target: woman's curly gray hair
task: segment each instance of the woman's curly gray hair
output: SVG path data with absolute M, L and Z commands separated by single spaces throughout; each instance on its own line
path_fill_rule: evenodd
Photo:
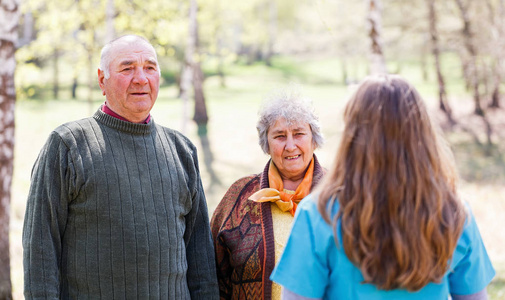
M 256 127 L 258 131 L 259 139 L 259 144 L 265 153 L 269 155 L 269 146 L 267 137 L 269 128 L 279 119 L 284 118 L 289 125 L 304 123 L 310 126 L 312 134 L 312 141 L 315 149 L 320 148 L 324 142 L 324 138 L 322 134 L 318 118 L 315 113 L 314 109 L 310 100 L 303 97 L 298 87 L 292 85 L 273 93 L 265 99 L 259 113 L 259 119 Z

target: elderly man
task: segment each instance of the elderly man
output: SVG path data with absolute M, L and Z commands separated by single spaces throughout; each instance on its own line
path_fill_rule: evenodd
M 103 48 L 98 76 L 99 85 L 106 98 L 105 104 L 91 117 L 61 125 L 52 132 L 33 167 L 32 182 L 28 198 L 23 235 L 25 286 L 25 299 L 41 298 L 60 299 L 216 299 L 218 295 L 214 256 L 205 197 L 200 177 L 195 146 L 185 137 L 176 131 L 157 125 L 149 115 L 158 95 L 160 72 L 155 51 L 151 44 L 142 37 L 130 35 L 115 39 Z

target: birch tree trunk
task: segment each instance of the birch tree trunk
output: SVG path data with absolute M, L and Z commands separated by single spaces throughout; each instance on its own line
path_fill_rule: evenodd
M 115 38 L 116 34 L 114 22 L 115 17 L 116 13 L 114 2 L 114 0 L 107 0 L 106 9 L 106 13 L 105 11 L 106 17 L 106 36 L 107 42 L 109 42 Z
M 268 36 L 267 47 L 266 51 L 265 58 L 266 65 L 271 66 L 271 59 L 273 55 L 274 49 L 274 44 L 277 37 L 277 27 L 278 13 L 277 2 L 274 0 L 268 0 Z
M 464 5 L 463 0 L 455 0 L 458 7 L 460 11 L 463 23 L 463 27 L 462 32 L 464 40 L 465 48 L 469 57 L 468 56 L 468 61 L 466 64 L 466 72 L 468 77 L 468 81 L 473 91 L 474 104 L 475 104 L 474 112 L 478 115 L 483 115 L 484 113 L 481 104 L 481 100 L 479 90 L 479 75 L 477 67 L 477 52 L 474 45 L 473 36 L 471 29 L 471 24 L 470 17 L 468 13 L 468 5 Z
M 492 28 L 494 48 L 493 57 L 494 55 L 494 66 L 492 67 L 493 87 L 492 85 L 491 101 L 488 107 L 495 108 L 499 108 L 501 95 L 500 90 L 501 80 L 503 76 L 505 45 L 504 38 L 505 40 L 505 0 L 500 0 L 497 14 L 489 0 L 488 0 L 487 4 L 492 22 Z
M 59 58 L 60 52 L 59 50 L 56 46 L 53 51 L 53 97 L 56 101 L 59 97 Z
M 12 299 L 12 287 L 10 277 L 9 232 L 11 188 L 13 173 L 14 141 L 14 132 L 15 102 L 16 96 L 14 82 L 14 76 L 16 65 L 15 57 L 16 45 L 18 41 L 18 33 L 17 28 L 19 21 L 19 4 L 18 0 L 0 0 L 0 113 L 0 299 Z
M 452 117 L 452 110 L 449 105 L 447 99 L 444 76 L 443 76 L 440 63 L 440 53 L 438 39 L 437 22 L 437 18 L 435 6 L 435 0 L 428 0 L 430 32 L 432 48 L 432 53 L 434 57 L 435 61 L 435 65 L 437 76 L 439 91 L 439 107 L 446 115 L 450 124 L 455 124 L 454 120 Z
M 382 26 L 382 18 L 381 13 L 382 9 L 381 0 L 366 0 L 368 6 L 367 25 L 368 23 L 369 36 L 371 40 L 370 68 L 370 73 L 373 74 L 387 73 L 386 63 L 383 55 L 382 40 L 381 36 Z
M 486 154 L 490 153 L 492 145 L 492 141 L 491 137 L 493 132 L 492 126 L 487 117 L 485 112 L 482 108 L 479 90 L 479 75 L 477 67 L 477 52 L 474 44 L 470 18 L 468 11 L 469 2 L 463 4 L 463 0 L 455 0 L 460 11 L 463 22 L 463 29 L 462 31 L 466 50 L 469 56 L 467 67 L 468 76 L 470 76 L 469 81 L 474 93 L 474 102 L 475 104 L 474 113 L 481 117 L 485 127 L 487 141 L 486 146 Z
M 189 118 L 189 104 L 190 90 L 193 80 L 193 67 L 195 51 L 195 39 L 194 35 L 196 34 L 196 22 L 197 6 L 193 4 L 193 0 L 192 0 L 190 4 L 189 11 L 189 26 L 188 37 L 186 42 L 184 62 L 183 65 L 180 78 L 180 97 L 183 102 L 182 124 L 181 131 L 184 135 L 187 133 L 187 122 Z

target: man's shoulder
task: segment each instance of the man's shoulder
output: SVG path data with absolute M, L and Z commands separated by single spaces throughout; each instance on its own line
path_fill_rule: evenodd
M 57 127 L 56 127 L 54 131 L 59 132 L 65 132 L 70 131 L 81 130 L 85 127 L 92 122 L 96 123 L 96 121 L 91 117 L 87 117 L 81 119 L 69 121 L 62 124 Z
M 186 136 L 180 132 L 174 129 L 169 128 L 158 124 L 156 124 L 156 125 L 158 132 L 162 132 L 168 137 L 170 141 L 177 144 L 184 145 L 190 148 L 194 149 L 195 147 L 192 141 Z
M 85 131 L 90 128 L 91 123 L 96 123 L 96 122 L 92 117 L 88 117 L 82 119 L 70 121 L 62 124 L 57 127 L 53 130 L 52 135 L 57 135 L 64 139 L 68 137 L 72 137 L 74 138 L 81 132 Z

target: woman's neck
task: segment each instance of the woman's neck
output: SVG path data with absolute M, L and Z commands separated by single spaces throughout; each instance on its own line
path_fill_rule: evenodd
M 283 178 L 283 188 L 289 190 L 295 191 L 296 189 L 303 180 L 304 177 L 301 178 L 296 180 L 294 180 Z

